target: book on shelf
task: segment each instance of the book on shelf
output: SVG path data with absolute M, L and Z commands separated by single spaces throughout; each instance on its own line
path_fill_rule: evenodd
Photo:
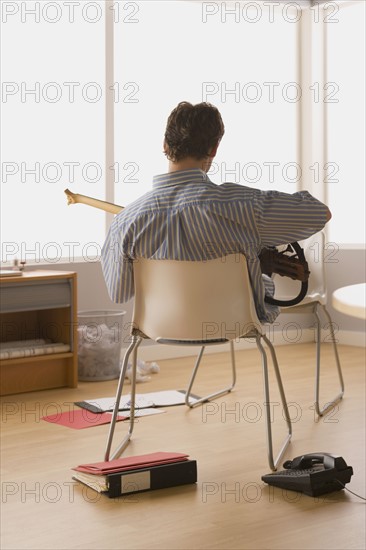
M 73 479 L 111 498 L 133 493 L 166 488 L 195 483 L 197 479 L 197 464 L 195 460 L 190 460 L 188 454 L 164 452 L 158 452 L 144 455 L 121 458 L 110 461 L 80 465 L 74 469 Z
M 23 275 L 23 271 L 16 269 L 0 269 L 0 278 L 3 277 L 16 277 L 21 276 Z
M 11 359 L 36 356 L 59 353 L 69 352 L 71 348 L 69 344 L 52 342 L 48 340 L 40 339 L 33 339 L 29 340 L 25 340 L 5 342 L 0 342 L 0 359 Z

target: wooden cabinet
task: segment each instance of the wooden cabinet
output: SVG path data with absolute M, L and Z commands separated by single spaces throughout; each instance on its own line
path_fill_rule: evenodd
M 0 394 L 5 395 L 66 386 L 77 387 L 77 279 L 76 272 L 37 270 L 23 272 L 23 276 L 11 277 L 0 277 L 0 304 L 1 320 L 0 349 L 8 351 L 11 342 L 17 342 L 18 352 L 1 352 L 8 358 L 0 359 Z M 25 341 L 40 340 L 47 342 L 48 354 L 34 355 L 44 352 L 31 346 L 24 348 L 25 342 Z M 21 354 L 27 355 L 20 357 L 8 357 Z M 54 352 L 48 353 L 53 346 Z

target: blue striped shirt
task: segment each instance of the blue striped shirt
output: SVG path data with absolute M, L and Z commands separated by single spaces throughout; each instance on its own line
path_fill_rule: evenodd
M 276 191 L 263 191 L 234 183 L 214 184 L 203 170 L 191 169 L 154 176 L 153 189 L 130 204 L 114 218 L 102 250 L 101 260 L 103 272 L 110 298 L 117 303 L 124 303 L 134 296 L 133 261 L 140 257 L 163 260 L 200 261 L 222 257 L 231 253 L 242 253 L 246 256 L 258 317 L 263 322 L 273 322 L 279 312 L 278 308 L 264 303 L 265 292 L 273 293 L 272 281 L 266 286 L 261 273 L 258 255 L 263 247 L 281 245 L 307 238 L 323 228 L 327 219 L 327 207 L 305 191 L 289 194 Z

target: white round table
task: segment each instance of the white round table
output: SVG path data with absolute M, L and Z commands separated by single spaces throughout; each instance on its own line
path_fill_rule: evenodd
M 366 283 L 361 283 L 340 288 L 333 292 L 332 300 L 332 304 L 335 309 L 345 314 L 366 320 Z

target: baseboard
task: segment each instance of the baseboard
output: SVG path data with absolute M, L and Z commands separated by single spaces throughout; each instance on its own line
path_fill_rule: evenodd
M 164 345 L 152 343 L 149 345 L 139 347 L 138 358 L 144 361 L 154 361 L 184 357 L 197 355 L 198 350 L 198 346 L 190 346 Z M 310 328 L 300 330 L 297 328 L 277 331 L 271 330 L 271 326 L 268 325 L 267 336 L 274 346 L 279 346 L 300 343 L 314 342 L 314 330 Z M 364 332 L 340 331 L 336 331 L 336 340 L 338 344 L 362 347 L 366 347 L 365 336 Z M 241 339 L 235 343 L 235 350 L 255 349 L 256 345 L 255 340 Z M 205 354 L 227 352 L 229 349 L 229 343 L 211 346 L 207 346 L 205 350 Z M 323 343 L 331 343 L 329 331 L 322 330 L 321 334 Z M 122 358 L 125 351 L 126 350 L 122 350 Z
M 337 330 L 335 336 L 336 340 L 339 344 L 352 346 L 359 347 L 366 347 L 366 334 L 363 332 L 350 331 L 342 330 Z M 329 332 L 322 330 L 322 337 L 323 341 L 330 343 L 331 342 Z

